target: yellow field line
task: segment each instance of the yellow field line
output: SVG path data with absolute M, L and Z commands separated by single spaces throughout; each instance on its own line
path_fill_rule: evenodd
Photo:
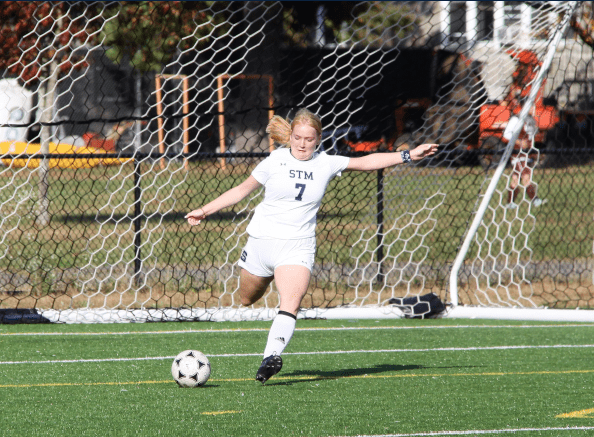
M 417 374 L 404 374 L 382 375 L 370 375 L 366 374 L 362 375 L 328 376 L 305 375 L 298 377 L 286 376 L 288 377 L 275 377 L 273 381 L 285 380 L 283 381 L 314 380 L 331 380 L 347 378 L 354 379 L 398 378 L 429 377 L 456 377 L 479 376 L 509 376 L 532 375 L 570 374 L 581 374 L 594 373 L 594 368 L 587 370 L 546 371 L 514 372 L 492 372 L 470 373 L 451 373 Z M 253 379 L 220 379 L 212 381 L 227 382 L 251 381 Z
M 199 414 L 206 415 L 212 415 L 231 414 L 240 413 L 243 411 L 239 410 L 231 410 L 227 411 L 223 411 L 207 412 L 203 412 Z
M 561 414 L 560 414 L 554 417 L 558 418 L 593 418 L 594 412 L 594 408 L 590 409 L 588 409 Z
M 594 369 L 586 370 L 535 371 L 521 372 L 491 372 L 469 373 L 450 373 L 408 374 L 374 375 L 319 376 L 314 375 L 275 377 L 273 381 L 327 380 L 346 379 L 376 379 L 399 378 L 432 377 L 446 377 L 509 376 L 540 375 L 579 374 L 587 374 L 594 373 Z M 54 383 L 32 384 L 10 384 L 0 385 L 0 388 L 18 388 L 41 387 L 85 386 L 106 386 L 129 385 L 156 384 L 175 384 L 173 380 L 120 382 L 99 382 L 77 383 Z M 210 382 L 239 382 L 254 381 L 254 378 L 225 378 L 221 379 L 209 379 Z

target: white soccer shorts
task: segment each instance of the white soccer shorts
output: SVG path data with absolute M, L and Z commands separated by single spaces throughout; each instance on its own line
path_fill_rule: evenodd
M 257 239 L 250 236 L 241 254 L 238 265 L 254 275 L 261 277 L 270 277 L 274 275 L 274 271 L 278 266 L 293 265 L 300 265 L 308 268 L 311 272 L 314 264 L 316 247 L 316 241 L 315 237 L 291 240 L 265 239 Z

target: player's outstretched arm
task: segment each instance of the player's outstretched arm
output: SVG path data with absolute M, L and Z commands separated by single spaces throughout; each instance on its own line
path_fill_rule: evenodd
M 351 158 L 347 167 L 346 170 L 352 170 L 373 171 L 404 163 L 402 152 L 396 152 L 394 153 L 374 153 L 363 157 Z M 422 144 L 409 152 L 411 161 L 417 161 L 435 154 L 439 146 L 438 144 Z
M 185 217 L 190 225 L 195 226 L 197 225 L 208 216 L 213 214 L 224 208 L 234 205 L 242 200 L 262 185 L 252 176 L 249 176 L 246 180 L 239 185 L 229 190 L 222 194 L 214 200 L 204 206 L 190 212 Z

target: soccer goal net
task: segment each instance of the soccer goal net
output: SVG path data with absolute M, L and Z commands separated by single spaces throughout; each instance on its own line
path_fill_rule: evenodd
M 487 309 L 504 318 L 519 309 L 563 320 L 593 320 L 594 175 L 590 165 L 594 138 L 594 19 L 591 2 L 18 2 L 1 2 L 0 63 L 0 321 L 44 321 L 71 323 L 190 320 L 265 320 L 273 318 L 280 303 L 274 282 L 259 303 L 247 308 L 240 305 L 238 262 L 254 207 L 263 199 L 262 191 L 208 218 L 200 227 L 190 228 L 183 216 L 241 182 L 276 146 L 264 131 L 273 114 L 291 118 L 303 106 L 320 115 L 324 127 L 321 151 L 349 156 L 411 149 L 422 143 L 440 143 L 439 154 L 421 162 L 373 172 L 347 172 L 330 183 L 318 216 L 316 265 L 299 317 L 401 317 L 411 315 L 394 301 L 435 294 L 450 306 L 446 314 L 463 317 L 487 316 Z

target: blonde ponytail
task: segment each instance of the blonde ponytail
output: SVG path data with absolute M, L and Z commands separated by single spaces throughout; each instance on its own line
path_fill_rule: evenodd
M 289 144 L 292 129 L 291 125 L 289 121 L 279 116 L 275 115 L 269 122 L 266 131 L 275 142 L 280 144 L 285 145 Z

